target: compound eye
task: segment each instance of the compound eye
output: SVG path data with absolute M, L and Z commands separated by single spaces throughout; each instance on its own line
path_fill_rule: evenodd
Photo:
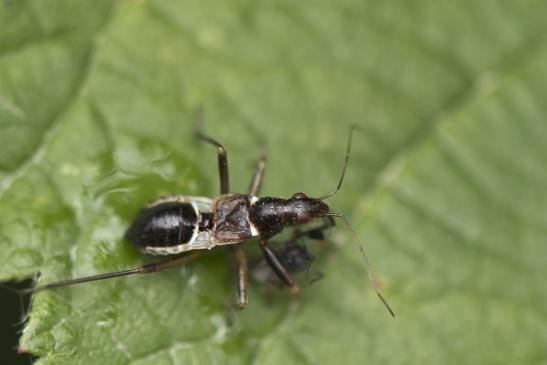
M 298 193 L 293 194 L 292 198 L 295 199 L 303 199 L 308 197 L 303 193 L 301 192 L 296 192 Z

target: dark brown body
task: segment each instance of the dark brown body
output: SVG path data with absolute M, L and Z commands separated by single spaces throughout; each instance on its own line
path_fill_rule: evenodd
M 195 250 L 210 249 L 215 246 L 237 244 L 259 235 L 263 238 L 270 238 L 281 232 L 285 226 L 306 223 L 312 218 L 328 212 L 328 207 L 322 202 L 299 193 L 288 199 L 267 197 L 257 198 L 242 194 L 224 194 L 213 200 L 202 197 L 176 196 L 159 198 L 145 206 L 138 214 L 126 232 L 126 237 L 139 251 L 154 255 L 168 255 Z
M 248 215 L 250 204 L 250 199 L 247 195 L 239 194 L 224 194 L 213 200 L 204 197 L 176 196 L 163 197 L 151 202 L 141 209 L 125 234 L 126 238 L 141 252 L 154 255 L 168 255 L 197 250 L 210 249 L 216 246 L 234 244 L 246 241 L 253 236 Z
M 268 239 L 278 234 L 287 226 L 307 223 L 313 218 L 321 217 L 329 212 L 329 207 L 319 199 L 311 198 L 302 193 L 296 193 L 291 198 L 287 199 L 267 197 L 260 198 L 253 204 L 249 213 L 250 220 L 256 228 L 262 238 Z

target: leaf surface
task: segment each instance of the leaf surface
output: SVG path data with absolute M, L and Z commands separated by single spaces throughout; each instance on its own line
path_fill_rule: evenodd
M 504 4 L 487 1 L 336 2 L 320 1 L 313 3 L 232 1 L 175 3 L 166 1 L 4 1 L 0 3 L 0 182 L 0 279 L 20 279 L 40 274 L 38 283 L 129 268 L 153 260 L 141 256 L 121 238 L 136 211 L 150 199 L 167 194 L 216 196 L 218 187 L 214 150 L 192 140 L 192 107 L 204 104 L 207 132 L 224 143 L 229 152 L 233 191 L 246 192 L 255 159 L 266 149 L 269 157 L 263 195 L 285 196 L 301 190 L 315 197 L 333 188 L 340 172 L 349 124 L 360 125 L 343 190 L 329 202 L 334 210 L 347 213 L 366 244 L 380 284 L 399 316 L 392 321 L 370 289 L 360 258 L 342 225 L 332 233 L 335 253 L 320 255 L 316 265 L 326 276 L 294 299 L 284 294 L 267 295 L 262 284 L 251 284 L 249 308 L 237 313 L 229 309 L 234 297 L 234 261 L 228 250 L 219 249 L 185 268 L 159 274 L 89 284 L 36 294 L 22 340 L 23 349 L 39 356 L 39 364 L 175 364 L 232 363 L 277 364 L 440 363 L 444 364 L 541 363 L 545 361 L 547 295 L 544 289 L 547 221 L 547 122 L 547 51 L 544 1 L 528 1 Z M 258 257 L 251 242 L 247 246 L 249 257 Z

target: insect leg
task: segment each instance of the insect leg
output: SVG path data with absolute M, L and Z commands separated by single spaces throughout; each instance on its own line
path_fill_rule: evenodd
M 291 288 L 288 289 L 294 294 L 299 292 L 299 289 L 294 280 L 291 274 L 283 264 L 274 250 L 267 244 L 267 240 L 261 238 L 260 242 L 260 246 L 267 262 L 275 273 L 281 280 L 281 281 Z
M 247 261 L 246 257 L 241 245 L 237 245 L 233 248 L 238 265 L 238 276 L 237 286 L 238 304 L 238 308 L 242 309 L 246 306 L 248 301 L 247 296 L 247 274 L 248 270 Z
M 249 195 L 252 196 L 257 196 L 260 190 L 262 181 L 264 174 L 266 161 L 266 157 L 267 156 L 263 155 L 258 162 L 251 183 L 249 191 Z
M 73 285 L 87 282 L 105 280 L 124 276 L 144 274 L 148 274 L 165 270 L 181 266 L 197 258 L 203 254 L 202 252 L 195 252 L 190 254 L 178 257 L 166 259 L 166 260 L 151 263 L 131 269 L 102 274 L 72 279 L 62 280 L 49 283 L 44 285 L 22 290 L 21 293 L 25 294 L 32 293 L 44 290 Z
M 225 149 L 222 144 L 215 140 L 211 138 L 202 132 L 201 128 L 203 117 L 203 109 L 200 107 L 195 109 L 194 113 L 195 123 L 195 134 L 196 138 L 217 147 L 218 164 L 220 180 L 220 193 L 225 194 L 229 193 L 229 171 L 228 164 L 227 153 Z

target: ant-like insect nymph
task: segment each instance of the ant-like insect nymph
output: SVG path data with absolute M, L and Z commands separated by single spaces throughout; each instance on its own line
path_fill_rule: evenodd
M 266 160 L 263 156 L 259 161 L 252 179 L 248 194 L 230 194 L 227 153 L 222 144 L 204 134 L 201 128 L 201 108 L 196 111 L 196 127 L 195 135 L 198 139 L 216 147 L 220 180 L 220 195 L 213 199 L 203 197 L 183 196 L 170 196 L 158 198 L 142 208 L 126 231 L 125 237 L 135 248 L 143 253 L 153 255 L 174 255 L 183 253 L 187 254 L 148 264 L 132 269 L 85 277 L 58 281 L 28 289 L 24 292 L 29 293 L 81 283 L 131 275 L 152 273 L 180 266 L 200 256 L 207 250 L 222 246 L 231 246 L 238 264 L 237 296 L 239 309 L 247 305 L 247 261 L 241 244 L 253 237 L 259 237 L 259 245 L 266 260 L 273 271 L 293 294 L 299 291 L 290 271 L 285 266 L 276 252 L 268 245 L 268 240 L 283 231 L 286 227 L 306 224 L 314 219 L 324 219 L 327 224 L 334 225 L 334 218 L 341 219 L 350 231 L 363 258 L 368 272 L 369 279 L 375 291 L 393 317 L 394 313 L 380 292 L 363 247 L 348 220 L 343 214 L 331 212 L 329 207 L 324 201 L 338 192 L 342 184 L 350 156 L 352 136 L 356 127 L 352 126 L 349 135 L 343 169 L 337 187 L 328 193 L 318 198 L 310 197 L 301 192 L 295 193 L 289 199 L 270 197 L 258 197 L 264 173 Z

